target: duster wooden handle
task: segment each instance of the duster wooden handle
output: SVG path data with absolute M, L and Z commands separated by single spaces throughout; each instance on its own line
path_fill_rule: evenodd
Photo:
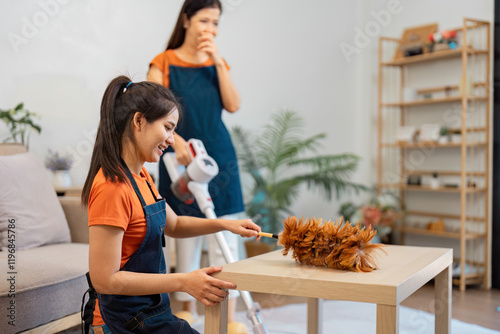
M 275 238 L 273 239 L 278 239 L 278 234 L 274 234 L 265 232 L 260 232 L 257 234 L 264 237 Z

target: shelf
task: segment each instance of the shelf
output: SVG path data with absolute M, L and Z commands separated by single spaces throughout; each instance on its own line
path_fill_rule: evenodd
M 465 279 L 467 285 L 468 284 L 480 284 L 485 282 L 483 282 L 485 274 L 479 273 L 481 274 L 464 274 L 463 279 Z M 454 285 L 460 285 L 461 281 L 460 278 L 453 278 L 453 281 L 452 281 Z
M 461 147 L 463 143 L 447 143 L 443 144 L 435 142 L 420 142 L 418 143 L 381 143 L 381 147 L 398 148 L 427 148 L 431 147 L 440 148 L 452 148 Z M 472 147 L 487 146 L 487 143 L 483 142 L 469 142 L 465 144 L 468 147 Z
M 382 106 L 387 107 L 406 107 L 417 106 L 437 104 L 443 103 L 462 102 L 462 96 L 450 96 L 452 97 L 437 98 L 433 98 L 421 100 L 406 102 L 400 102 L 382 103 Z M 466 96 L 467 101 L 479 101 L 483 100 L 485 101 L 490 98 L 487 96 Z
M 456 239 L 460 239 L 461 235 L 460 232 L 438 231 L 429 230 L 420 228 L 404 227 L 396 227 L 395 230 L 410 234 L 415 234 L 429 236 L 449 238 Z M 476 239 L 485 238 L 486 236 L 485 234 L 477 233 L 465 233 L 465 239 L 469 240 Z
M 446 187 L 432 188 L 428 186 L 407 185 L 405 184 L 381 184 L 380 186 L 383 188 L 387 188 L 398 189 L 406 191 L 414 191 L 437 192 L 444 192 L 457 193 L 461 193 L 463 188 L 457 187 Z M 471 187 L 464 189 L 467 194 L 486 192 L 486 188 L 472 188 Z
M 429 212 L 414 210 L 407 210 L 406 212 L 405 210 L 405 215 L 410 216 L 417 216 L 435 218 L 449 219 L 460 220 L 461 216 L 458 214 L 445 214 L 441 213 Z M 485 222 L 485 217 L 471 216 L 466 216 L 465 219 L 466 221 L 479 222 Z
M 433 175 L 435 172 L 435 170 L 404 170 L 403 172 L 405 176 L 408 175 Z M 461 176 L 462 171 L 440 170 L 439 171 L 439 175 L 442 176 Z M 466 171 L 466 177 L 484 177 L 486 176 L 485 172 L 477 171 Z
M 442 86 L 441 86 L 426 88 L 417 89 L 417 94 L 419 95 L 423 95 L 427 93 L 431 93 L 441 92 L 446 93 L 446 91 L 459 91 L 461 86 L 457 85 L 444 85 Z M 474 88 L 481 87 L 487 87 L 486 83 L 483 81 L 479 82 L 475 82 L 472 84 Z
M 456 49 L 439 51 L 412 56 L 381 63 L 382 66 L 403 66 L 418 63 L 438 60 L 452 58 L 460 58 L 462 55 L 462 48 L 458 48 Z M 472 48 L 467 48 L 467 55 L 476 55 L 480 54 L 487 55 L 489 51 L 485 50 L 480 50 Z

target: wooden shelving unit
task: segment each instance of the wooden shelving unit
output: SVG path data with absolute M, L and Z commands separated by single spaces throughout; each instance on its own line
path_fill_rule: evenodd
M 491 78 L 490 71 L 490 22 L 464 18 L 462 27 L 456 28 L 459 48 L 394 59 L 395 51 L 399 44 L 399 39 L 381 37 L 379 41 L 377 189 L 379 193 L 390 191 L 398 194 L 401 208 L 406 213 L 400 224 L 395 229 L 399 234 L 399 242 L 403 244 L 408 235 L 434 240 L 436 246 L 441 246 L 440 238 L 456 243 L 455 261 L 461 273 L 452 280 L 463 292 L 468 284 L 480 284 L 489 289 L 488 250 L 490 244 L 489 185 L 490 151 Z M 452 142 L 432 141 L 422 141 L 402 142 L 397 140 L 397 131 L 399 127 L 410 125 L 416 127 L 426 124 L 438 124 L 461 133 L 461 140 Z M 446 183 L 432 187 L 426 181 L 436 172 L 442 179 L 453 180 L 452 184 Z M 441 220 L 445 223 L 445 230 L 427 230 L 426 222 Z M 403 92 L 409 86 L 416 92 L 417 99 L 406 101 Z M 410 175 L 419 175 L 422 181 L 420 185 L 407 184 Z

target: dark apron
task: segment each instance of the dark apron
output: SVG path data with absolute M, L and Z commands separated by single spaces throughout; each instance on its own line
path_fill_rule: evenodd
M 168 293 L 140 296 L 112 295 L 97 294 L 101 314 L 106 325 L 115 334 L 129 333 L 178 333 L 189 334 L 198 332 L 191 328 L 186 321 L 178 318 L 172 314 Z M 144 239 L 138 250 L 129 259 L 120 270 L 125 271 L 156 274 L 166 274 L 166 268 L 162 247 L 162 238 L 166 222 L 166 207 L 164 199 L 157 199 L 148 181 L 148 184 L 156 203 L 147 206 L 130 171 L 126 168 L 125 172 L 142 204 L 146 219 L 147 229 Z
M 193 137 L 203 142 L 208 154 L 216 161 L 219 167 L 219 173 L 209 184 L 209 192 L 215 206 L 215 212 L 217 216 L 222 216 L 242 212 L 244 208 L 240 182 L 237 158 L 229 133 L 222 120 L 222 104 L 217 73 L 215 66 L 211 66 L 191 68 L 169 65 L 169 87 L 178 98 L 182 106 L 183 112 L 176 132 L 187 141 Z M 170 206 L 179 215 L 184 215 L 204 217 L 196 202 L 188 205 L 176 199 L 170 188 L 171 180 L 163 162 L 159 163 L 159 190 L 161 195 L 166 198 Z M 170 147 L 167 151 L 172 152 Z

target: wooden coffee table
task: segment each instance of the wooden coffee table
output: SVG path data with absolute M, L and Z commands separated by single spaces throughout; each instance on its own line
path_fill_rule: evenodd
M 452 249 L 390 245 L 385 248 L 387 255 L 381 252 L 377 259 L 379 269 L 369 273 L 357 273 L 297 264 L 290 255 L 284 257 L 280 250 L 225 265 L 223 271 L 212 275 L 217 278 L 235 283 L 238 290 L 274 294 L 308 297 L 308 334 L 322 333 L 321 299 L 340 300 L 373 303 L 377 304 L 377 334 L 394 334 L 399 332 L 399 307 L 401 302 L 433 278 L 435 279 L 435 334 L 449 334 L 451 330 L 451 279 Z M 205 334 L 216 333 L 227 334 L 227 300 L 217 305 L 205 308 Z

